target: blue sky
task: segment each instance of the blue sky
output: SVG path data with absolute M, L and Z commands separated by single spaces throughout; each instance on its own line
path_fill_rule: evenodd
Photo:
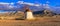
M 43 4 L 47 2 L 47 1 L 51 2 L 49 4 L 52 6 L 60 5 L 60 0 L 0 0 L 0 2 L 10 2 L 8 3 L 13 2 L 22 1 L 26 2 L 37 3 L 35 2 L 39 3 L 43 3 Z
M 17 3 L 15 2 L 21 1 L 33 3 L 39 3 L 40 5 L 40 3 L 44 4 L 48 1 L 50 6 L 60 6 L 60 0 L 0 0 L 0 2 L 6 2 L 11 3 L 12 2 Z M 59 12 L 60 13 L 59 10 L 60 12 L 60 9 L 52 9 L 54 10 L 52 11 L 57 10 L 56 13 Z

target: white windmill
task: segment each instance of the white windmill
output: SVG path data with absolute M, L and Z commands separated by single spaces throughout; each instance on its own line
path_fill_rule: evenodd
M 25 6 L 24 8 L 25 12 L 25 15 L 26 19 L 30 20 L 35 19 L 33 16 L 32 12 L 29 8 L 29 6 Z

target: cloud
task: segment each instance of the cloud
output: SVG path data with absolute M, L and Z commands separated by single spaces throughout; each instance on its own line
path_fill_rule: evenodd
M 10 4 L 8 3 L 0 2 L 0 4 Z
M 16 2 L 20 4 L 25 4 L 33 6 L 40 6 L 40 4 L 29 3 L 27 2 L 21 1 Z
M 13 5 L 15 4 L 13 2 L 11 3 L 0 2 L 0 7 L 2 10 L 13 9 L 15 7 Z
M 12 3 L 0 2 L 0 8 L 5 9 L 10 9 L 19 8 L 20 6 L 13 5 L 16 3 L 10 2 Z M 22 1 L 18 1 L 17 4 L 24 4 L 32 6 L 41 6 L 38 4 L 30 3 Z

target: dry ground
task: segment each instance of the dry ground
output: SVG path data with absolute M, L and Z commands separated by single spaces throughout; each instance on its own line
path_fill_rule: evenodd
M 0 20 L 0 26 L 60 26 L 60 18 L 47 18 L 49 17 L 45 18 L 44 17 L 42 18 L 38 18 L 35 20 Z

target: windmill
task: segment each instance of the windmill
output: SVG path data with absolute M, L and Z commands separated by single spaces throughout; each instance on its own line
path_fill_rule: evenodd
M 29 5 L 27 5 L 25 6 L 24 7 L 25 12 L 24 10 L 25 18 L 29 20 L 34 19 L 32 12 L 29 8 Z

